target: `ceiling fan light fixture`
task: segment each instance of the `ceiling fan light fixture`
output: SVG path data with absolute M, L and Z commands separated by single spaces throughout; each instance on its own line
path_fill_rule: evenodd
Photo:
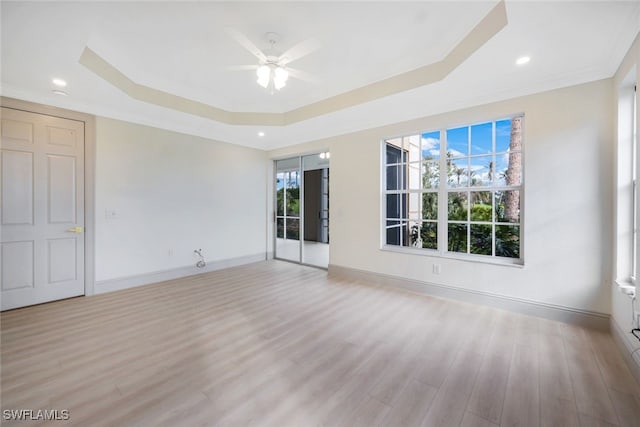
M 288 78 L 288 73 L 285 69 L 281 67 L 277 67 L 274 71 L 274 75 L 273 79 L 275 88 L 279 90 L 285 86 Z
M 55 86 L 61 87 L 65 87 L 67 86 L 67 82 L 65 80 L 58 78 L 54 78 L 53 77 L 52 82 Z
M 270 79 L 271 73 L 270 67 L 266 65 L 261 65 L 263 66 L 258 67 L 257 72 L 258 80 L 257 78 L 257 83 L 264 88 L 267 88 Z
M 288 74 L 287 70 L 281 67 L 277 67 L 275 70 L 274 76 L 274 80 L 281 80 L 284 82 L 286 82 L 288 78 Z
M 289 73 L 286 68 L 286 64 L 290 61 L 290 58 L 278 53 L 274 48 L 275 43 L 279 40 L 279 35 L 275 33 L 265 33 L 265 39 L 270 43 L 270 48 L 264 52 L 260 51 L 249 41 L 245 37 L 241 38 L 243 46 L 244 46 L 258 57 L 259 61 L 258 67 L 256 68 L 257 82 L 260 86 L 266 89 L 273 95 L 276 90 L 278 91 L 285 87 L 289 77 Z

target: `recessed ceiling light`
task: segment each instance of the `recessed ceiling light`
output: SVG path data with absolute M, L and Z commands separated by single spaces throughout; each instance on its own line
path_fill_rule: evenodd
M 265 136 L 265 133 L 261 131 L 262 132 L 258 132 L 258 136 L 261 137 Z
M 65 87 L 67 86 L 67 82 L 64 80 L 58 78 L 54 78 L 52 81 L 53 84 L 60 87 Z
M 66 96 L 68 96 L 68 93 L 62 90 L 52 90 L 53 93 L 57 95 Z
M 516 60 L 516 64 L 519 65 L 523 65 L 529 62 L 530 61 L 530 57 L 526 56 L 522 56 L 524 57 L 521 57 Z

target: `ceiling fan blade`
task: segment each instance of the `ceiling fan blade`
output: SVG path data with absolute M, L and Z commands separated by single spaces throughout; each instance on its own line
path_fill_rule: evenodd
M 313 83 L 318 83 L 318 79 L 314 76 L 311 74 L 301 70 L 295 68 L 287 67 L 286 69 L 289 73 L 289 75 L 295 78 L 306 82 Z
M 265 54 L 252 42 L 242 33 L 234 29 L 230 28 L 225 28 L 226 32 L 237 42 L 261 61 L 265 62 L 266 58 Z
M 224 67 L 228 70 L 233 71 L 237 71 L 256 70 L 258 67 L 258 65 L 237 65 L 236 66 L 232 66 Z
M 280 57 L 280 63 L 284 65 L 299 59 L 313 52 L 319 48 L 320 44 L 318 40 L 314 38 L 310 38 L 297 44 L 283 53 Z

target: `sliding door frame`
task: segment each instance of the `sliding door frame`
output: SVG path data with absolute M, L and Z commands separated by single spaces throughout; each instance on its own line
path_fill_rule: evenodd
M 282 156 L 273 158 L 272 195 L 273 193 L 273 219 L 272 224 L 273 234 L 272 245 L 274 258 L 279 260 L 296 263 L 302 265 L 328 270 L 328 266 L 324 267 L 304 262 L 304 188 L 305 184 L 304 179 L 304 169 L 303 158 L 312 155 L 318 155 L 324 152 L 329 152 L 329 149 L 321 149 L 299 154 Z M 278 161 L 298 158 L 300 182 L 299 203 L 299 240 L 298 261 L 279 257 L 277 249 L 277 221 L 278 217 L 277 212 L 277 177 L 278 173 L 277 164 Z M 283 212 L 286 218 L 286 206 L 283 206 Z M 286 236 L 286 219 L 285 221 L 285 231 L 284 236 Z M 284 194 L 286 194 L 286 183 L 284 189 Z

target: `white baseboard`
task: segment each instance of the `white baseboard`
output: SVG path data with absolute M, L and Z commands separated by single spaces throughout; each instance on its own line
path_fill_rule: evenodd
M 100 294 L 144 285 L 169 280 L 185 277 L 236 266 L 263 261 L 267 258 L 265 253 L 214 261 L 208 261 L 204 268 L 198 268 L 193 265 L 166 270 L 147 273 L 138 275 L 99 281 L 95 281 L 95 294 Z
M 361 280 L 378 285 L 396 288 L 427 295 L 451 299 L 488 306 L 519 313 L 578 325 L 594 329 L 610 331 L 610 315 L 601 313 L 560 306 L 484 292 L 425 282 L 335 265 L 329 265 L 329 275 L 354 280 Z
M 627 364 L 638 383 L 640 383 L 640 342 L 629 333 L 623 330 L 613 317 L 611 319 L 611 325 L 610 329 L 615 341 L 619 348 Z

